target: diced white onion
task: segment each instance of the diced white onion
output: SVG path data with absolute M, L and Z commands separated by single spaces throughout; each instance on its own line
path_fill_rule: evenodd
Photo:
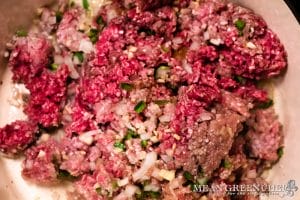
M 142 164 L 140 169 L 135 172 L 134 172 L 132 176 L 134 181 L 136 181 L 143 178 L 151 167 L 154 166 L 155 163 L 157 159 L 157 153 L 155 152 L 151 152 L 147 154 L 145 159 Z

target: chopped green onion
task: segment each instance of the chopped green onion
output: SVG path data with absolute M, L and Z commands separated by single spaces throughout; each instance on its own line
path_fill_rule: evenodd
M 130 91 L 133 89 L 133 85 L 129 83 L 121 83 L 120 86 L 123 90 Z
M 154 103 L 160 106 L 162 106 L 170 102 L 167 100 L 155 100 Z
M 61 22 L 63 15 L 63 13 L 59 11 L 57 11 L 56 14 L 56 23 L 57 23 Z
M 27 31 L 26 31 L 22 29 L 18 30 L 16 32 L 17 37 L 26 37 L 28 35 Z
M 284 151 L 283 147 L 279 147 L 281 148 L 278 148 L 277 152 L 278 158 L 281 158 L 283 156 L 284 152 Z
M 114 147 L 119 148 L 117 149 L 125 150 L 126 149 L 125 144 L 121 143 L 123 142 L 118 141 L 114 143 Z
M 257 107 L 261 109 L 266 109 L 272 106 L 273 106 L 274 103 L 272 99 L 268 99 L 268 101 L 258 104 Z
M 138 114 L 143 112 L 144 111 L 146 107 L 146 103 L 144 101 L 140 101 L 134 108 L 135 112 L 139 113 Z
M 80 52 L 75 52 L 74 51 L 73 56 L 78 58 L 78 60 L 82 63 L 84 60 L 84 56 L 82 51 L 78 51 Z
M 142 140 L 141 143 L 142 148 L 146 148 L 148 144 L 148 141 L 146 140 Z
M 88 36 L 93 44 L 95 44 L 98 40 L 99 31 L 96 29 L 90 29 L 89 34 L 88 32 Z
M 84 9 L 87 10 L 89 9 L 89 4 L 88 0 L 82 0 L 82 4 Z
M 55 71 L 56 71 L 59 65 L 54 63 L 53 62 L 50 66 L 50 70 Z
M 189 181 L 193 181 L 193 176 L 190 172 L 186 171 L 184 171 L 183 175 L 185 179 Z
M 246 22 L 240 19 L 239 19 L 235 22 L 235 26 L 239 31 L 243 31 L 245 27 L 246 23 Z
M 128 140 L 133 138 L 137 138 L 139 136 L 136 132 L 131 129 L 128 129 L 127 132 L 126 137 L 125 135 L 124 140 Z
M 57 177 L 58 179 L 68 181 L 73 181 L 77 179 L 78 178 L 72 175 L 67 171 L 65 170 L 59 169 Z
M 225 159 L 224 159 L 222 164 L 225 169 L 229 169 L 233 166 L 232 165 L 229 160 Z

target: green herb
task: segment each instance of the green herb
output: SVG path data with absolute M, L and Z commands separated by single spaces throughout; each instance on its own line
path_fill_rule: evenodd
M 129 83 L 121 83 L 120 86 L 123 90 L 130 91 L 133 89 L 133 85 Z
M 225 159 L 224 159 L 222 163 L 222 164 L 225 169 L 229 169 L 233 166 L 232 165 L 229 160 Z
M 162 51 L 166 53 L 168 53 L 170 50 L 170 48 L 163 46 L 161 46 Z
M 243 85 L 245 84 L 247 80 L 241 76 L 235 76 L 235 78 L 234 78 L 236 82 L 237 82 Z
M 235 22 L 235 26 L 239 31 L 243 31 L 245 27 L 246 24 L 245 21 L 244 21 L 240 19 L 239 19 Z
M 63 13 L 59 11 L 56 11 L 56 23 L 57 23 L 61 22 L 63 15 Z
M 28 35 L 27 31 L 26 31 L 22 29 L 18 30 L 16 32 L 17 37 L 26 37 Z
M 82 4 L 84 9 L 87 10 L 89 9 L 89 4 L 88 0 L 82 0 Z
M 155 100 L 154 103 L 160 106 L 162 106 L 170 102 L 167 100 Z
M 53 62 L 50 66 L 50 70 L 55 71 L 56 71 L 59 65 L 54 63 Z
M 193 176 L 190 172 L 186 171 L 184 171 L 183 175 L 185 179 L 189 181 L 193 181 Z
M 146 140 L 142 140 L 141 143 L 142 148 L 146 148 L 148 144 L 148 141 Z
M 283 147 L 279 147 L 281 148 L 278 148 L 277 152 L 278 158 L 281 158 L 283 156 L 284 152 L 284 151 Z
M 144 111 L 146 107 L 146 103 L 144 101 L 140 101 L 134 108 L 135 112 L 139 113 L 138 114 L 143 112 Z
M 105 23 L 102 17 L 103 16 L 98 16 L 96 20 L 96 23 L 99 25 L 105 25 Z
M 124 140 L 128 140 L 133 138 L 137 138 L 139 136 L 136 132 L 131 129 L 128 129 L 127 132 L 126 137 L 125 135 Z
M 272 99 L 268 99 L 266 102 L 260 103 L 256 106 L 261 109 L 266 109 L 272 106 L 273 106 L 274 103 Z
M 89 34 L 88 32 L 88 36 L 93 44 L 95 44 L 98 40 L 99 30 L 95 29 L 90 29 Z
M 114 147 L 115 147 L 124 151 L 126 149 L 125 144 L 119 141 L 118 141 L 114 143 Z
M 72 175 L 67 171 L 65 170 L 59 169 L 58 173 L 57 178 L 61 180 L 72 181 L 76 180 L 78 178 Z
M 84 60 L 84 56 L 82 51 L 78 51 L 80 52 L 75 52 L 74 51 L 73 56 L 78 58 L 78 60 L 82 63 Z

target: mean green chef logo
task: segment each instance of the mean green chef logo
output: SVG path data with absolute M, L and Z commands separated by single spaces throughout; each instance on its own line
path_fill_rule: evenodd
M 197 185 L 193 186 L 193 191 L 196 192 L 207 192 L 212 193 L 217 195 L 218 194 L 226 193 L 229 195 L 251 195 L 258 196 L 256 195 L 265 196 L 277 196 L 281 198 L 295 197 L 294 196 L 297 191 L 298 191 L 298 187 L 295 180 L 290 180 L 285 184 L 274 184 L 276 185 L 268 184 L 242 184 L 236 185 L 218 184 L 214 184 L 210 186 L 208 185 Z

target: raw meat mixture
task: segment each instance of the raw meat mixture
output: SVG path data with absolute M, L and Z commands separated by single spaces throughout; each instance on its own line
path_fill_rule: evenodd
M 39 19 L 30 31 L 19 30 L 11 42 L 9 66 L 13 73 L 13 82 L 24 85 L 30 94 L 23 95 L 24 104 L 22 108 L 28 118 L 11 123 L 0 129 L 0 149 L 3 155 L 13 158 L 24 154 L 22 175 L 26 180 L 44 185 L 58 184 L 65 181 L 73 182 L 74 189 L 70 199 L 100 200 L 105 199 L 163 199 L 167 200 L 214 199 L 258 199 L 258 195 L 228 195 L 225 191 L 217 193 L 195 191 L 195 186 L 204 185 L 262 184 L 266 182 L 261 175 L 281 158 L 283 151 L 283 138 L 282 127 L 274 111 L 271 90 L 266 89 L 271 79 L 283 73 L 287 67 L 287 57 L 283 46 L 277 37 L 267 26 L 264 20 L 250 10 L 229 2 L 218 0 L 194 1 L 190 0 L 160 1 L 129 0 L 106 2 L 101 6 L 93 1 L 84 0 L 67 2 L 62 0 L 56 6 L 39 9 Z

